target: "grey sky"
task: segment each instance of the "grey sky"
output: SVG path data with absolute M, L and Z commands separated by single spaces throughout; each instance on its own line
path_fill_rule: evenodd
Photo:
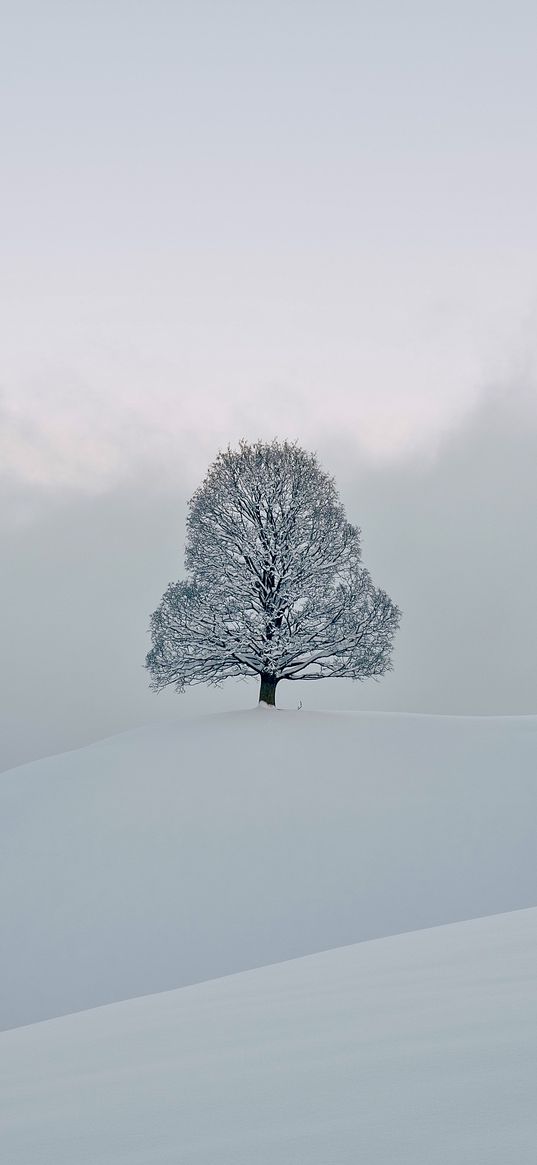
M 535 708 L 535 617 L 519 610 L 535 578 L 535 370 L 537 153 L 535 149 L 537 13 L 532 3 L 260 3 L 19 2 L 3 5 L 1 59 L 2 205 L 0 420 L 4 597 L 3 764 L 72 745 L 176 709 L 181 698 L 147 695 L 141 669 L 148 614 L 181 564 L 185 503 L 219 446 L 242 436 L 290 436 L 317 450 L 342 487 L 350 516 L 364 527 L 364 560 L 405 611 L 394 675 L 378 686 L 308 685 L 307 702 L 446 711 L 524 712 Z M 182 708 L 253 698 L 241 684 L 231 693 L 189 693 Z

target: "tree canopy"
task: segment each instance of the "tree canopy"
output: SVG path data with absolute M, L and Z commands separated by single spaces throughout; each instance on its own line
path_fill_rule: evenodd
M 239 448 L 221 451 L 189 504 L 185 564 L 188 578 L 170 583 L 151 621 L 152 647 L 146 659 L 154 691 L 170 685 L 181 691 L 190 684 L 219 683 L 228 677 L 260 676 L 260 700 L 273 705 L 278 681 L 345 677 L 357 680 L 381 676 L 391 668 L 391 647 L 401 613 L 385 592 L 374 586 L 368 571 L 361 564 L 360 529 L 348 522 L 332 477 L 321 468 L 315 455 L 290 442 L 241 442 Z

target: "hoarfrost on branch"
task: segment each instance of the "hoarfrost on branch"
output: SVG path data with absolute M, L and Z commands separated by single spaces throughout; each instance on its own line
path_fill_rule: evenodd
M 146 661 L 155 691 L 173 684 L 179 692 L 192 683 L 219 683 L 229 677 L 261 675 L 261 698 L 272 704 L 276 685 L 281 680 L 309 680 L 333 677 L 360 679 L 382 676 L 391 666 L 391 645 L 401 615 L 385 592 L 374 586 L 367 570 L 361 564 L 360 530 L 347 521 L 332 478 L 321 469 L 315 456 L 288 442 L 246 444 L 243 440 L 238 449 L 221 452 L 189 504 L 185 563 L 189 577 L 169 585 L 151 621 L 152 647 Z

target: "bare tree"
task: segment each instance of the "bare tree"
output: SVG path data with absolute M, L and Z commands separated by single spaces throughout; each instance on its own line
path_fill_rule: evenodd
M 368 570 L 361 566 L 360 529 L 348 523 L 332 478 L 321 469 L 315 456 L 292 443 L 248 443 L 242 441 L 238 450 L 221 451 L 190 503 L 185 564 L 189 579 L 170 584 L 151 620 L 152 646 L 146 660 L 154 691 L 173 684 L 179 692 L 190 684 L 220 682 L 229 677 L 260 676 L 260 701 L 274 706 L 276 687 L 280 680 L 308 680 L 336 677 L 359 679 L 381 676 L 391 668 L 390 651 L 401 613 L 385 592 L 373 586 Z

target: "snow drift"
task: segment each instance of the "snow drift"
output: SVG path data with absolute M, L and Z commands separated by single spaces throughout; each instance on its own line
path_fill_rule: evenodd
M 11 1165 L 110 1165 L 111 1161 L 132 1165 L 216 1165 L 297 1165 L 297 1161 L 320 1165 L 479 1165 L 534 1165 L 537 1128 L 535 1101 L 535 1033 L 537 1029 L 537 909 L 367 943 L 0 1034 L 0 1120 L 4 1158 Z
M 536 904 L 537 718 L 476 719 L 370 714 L 312 714 L 261 709 L 243 713 L 208 716 L 131 732 L 74 752 L 27 765 L 0 776 L 0 912 L 2 931 L 0 1026 L 14 1025 L 190 983 L 366 939 Z

